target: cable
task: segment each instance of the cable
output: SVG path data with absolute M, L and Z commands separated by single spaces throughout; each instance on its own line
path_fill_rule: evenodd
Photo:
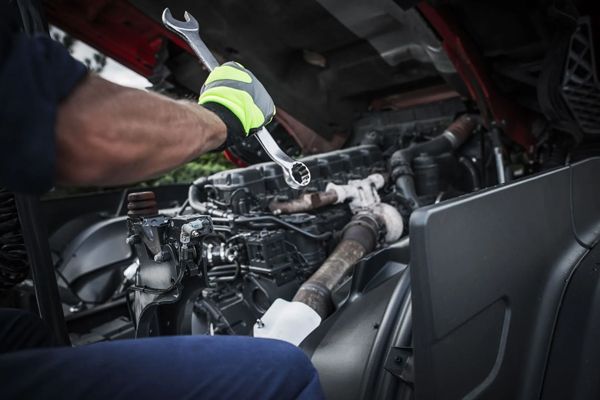
M 327 232 L 320 234 L 314 234 L 293 225 L 274 216 L 263 216 L 249 217 L 241 216 L 233 220 L 236 222 L 241 223 L 264 222 L 274 222 L 297 232 L 309 238 L 316 240 L 325 240 L 331 237 L 332 233 L 331 232 Z
M 189 204 L 189 199 L 190 198 L 186 199 L 179 210 L 177 211 L 176 216 L 178 216 L 182 215 L 182 214 L 188 206 Z
M 304 270 L 309 270 L 309 266 L 308 262 L 304 256 L 298 249 L 294 244 L 286 240 L 286 241 L 283 242 L 295 252 L 295 256 L 299 262 L 299 264 L 303 265 Z

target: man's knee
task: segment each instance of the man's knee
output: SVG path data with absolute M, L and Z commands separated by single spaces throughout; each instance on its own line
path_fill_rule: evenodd
M 284 341 L 282 346 L 286 349 L 285 350 L 291 370 L 295 377 L 301 383 L 296 398 L 300 400 L 306 399 L 317 400 L 324 398 L 317 370 L 315 368 L 306 354 L 299 348 Z
M 318 374 L 307 355 L 299 348 L 289 343 L 277 340 L 261 339 L 252 339 L 261 342 L 262 351 L 264 351 L 266 363 L 270 366 L 274 366 L 276 370 L 275 374 L 279 377 L 274 380 L 279 380 L 283 385 L 287 385 L 291 382 L 295 382 L 297 395 L 308 391 L 314 394 L 314 398 L 321 398 L 316 394 L 321 392 Z
M 278 340 L 265 339 L 265 351 L 269 351 L 269 356 L 275 358 L 275 365 L 287 365 L 297 373 L 302 373 L 307 375 L 312 375 L 315 370 L 311 362 L 305 353 L 298 347 L 286 342 Z M 256 340 L 264 340 L 262 339 L 253 339 Z

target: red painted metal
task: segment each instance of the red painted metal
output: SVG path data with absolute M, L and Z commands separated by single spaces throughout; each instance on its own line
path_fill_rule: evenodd
M 231 153 L 230 150 L 227 149 L 223 151 L 223 153 L 224 157 L 230 162 L 236 166 L 242 168 L 248 166 L 248 164 L 242 160 Z
M 370 108 L 374 110 L 396 110 L 437 102 L 454 98 L 460 97 L 459 93 L 453 90 L 447 85 L 439 85 L 437 86 L 429 87 L 412 91 L 390 95 L 385 97 L 375 99 L 371 101 Z
M 472 98 L 477 102 L 485 122 L 489 124 L 496 123 L 503 127 L 505 133 L 517 143 L 531 151 L 534 140 L 531 130 L 532 118 L 530 113 L 500 94 L 486 72 L 484 64 L 468 39 L 466 34 L 462 31 L 450 14 L 442 8 L 435 8 L 424 1 L 418 4 L 419 11 L 437 32 L 441 39 L 445 51 L 467 87 Z
M 167 40 L 175 43 L 180 47 L 193 54 L 185 42 L 125 0 L 44 0 L 44 6 L 49 22 L 95 48 L 104 54 L 116 60 L 144 77 L 151 77 L 157 64 L 157 54 Z

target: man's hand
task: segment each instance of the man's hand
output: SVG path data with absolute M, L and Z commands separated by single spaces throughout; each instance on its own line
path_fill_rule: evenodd
M 264 87 L 252 73 L 241 65 L 234 62 L 227 62 L 211 72 L 202 88 L 199 100 L 199 104 L 218 115 L 227 127 L 227 140 L 224 146 L 229 147 L 242 137 L 247 136 L 257 131 L 271 121 L 275 113 L 275 107 L 272 99 Z

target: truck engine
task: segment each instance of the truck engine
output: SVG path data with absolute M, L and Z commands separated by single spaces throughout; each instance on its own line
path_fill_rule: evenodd
M 420 121 L 402 121 L 402 112 L 375 113 L 358 122 L 353 140 L 357 145 L 345 149 L 303 158 L 313 177 L 309 186 L 301 190 L 293 189 L 286 185 L 279 166 L 268 162 L 223 172 L 196 180 L 189 188 L 188 199 L 182 207 L 160 211 L 153 192 L 130 193 L 128 198 L 127 241 L 134 249 L 135 261 L 127 268 L 121 289 L 133 294 L 129 298 L 134 315 L 137 336 L 172 334 L 225 334 L 250 335 L 264 324 L 261 318 L 276 299 L 300 301 L 308 305 L 323 319 L 335 311 L 348 295 L 352 268 L 360 258 L 409 236 L 406 227 L 413 209 L 480 188 L 484 167 L 491 176 L 497 165 L 482 160 L 481 149 L 491 143 L 479 129 L 478 118 L 458 109 L 453 117 L 439 116 Z M 493 160 L 493 151 L 486 155 Z
M 209 71 L 228 60 L 245 66 L 266 87 L 276 106 L 262 113 L 268 132 L 250 130 L 255 136 L 228 135 L 223 155 L 206 155 L 155 179 L 137 183 L 137 187 L 55 188 L 42 197 L 0 190 L 0 305 L 38 313 L 59 343 L 76 347 L 115 340 L 180 335 L 197 337 L 156 340 L 170 345 L 143 351 L 178 380 L 181 367 L 167 358 L 178 353 L 176 342 L 260 342 L 236 338 L 209 339 L 205 336 L 243 335 L 288 341 L 311 360 L 327 399 L 584 399 L 600 397 L 598 344 L 600 269 L 600 122 L 599 15 L 591 1 L 403 1 L 209 2 L 136 0 L 103 2 L 47 0 L 8 2 L 21 20 L 22 33 L 49 33 L 76 55 L 80 40 L 91 47 L 80 60 L 91 70 L 111 69 L 114 60 L 137 74 L 139 87 L 196 106 L 205 91 Z M 130 371 L 147 386 L 148 376 L 139 369 L 123 371 L 108 353 L 92 371 L 97 381 L 122 393 Z M 151 178 L 162 149 L 150 140 L 141 162 L 111 165 L 111 178 L 133 168 L 137 180 Z M 231 370 L 227 352 L 194 348 L 182 357 Z M 234 377 L 248 378 L 257 390 L 269 389 L 271 381 L 259 382 L 246 372 L 261 370 L 262 352 L 248 352 L 250 369 L 240 363 Z M 187 150 L 196 148 L 168 124 L 153 133 Z M 61 371 L 60 357 L 52 358 L 52 377 L 69 385 L 87 374 Z M 46 373 L 32 363 L 20 382 L 36 391 L 47 389 L 35 379 Z M 195 383 L 216 384 L 195 367 L 184 372 Z M 81 157 L 102 156 L 102 148 L 83 142 Z M 96 121 L 89 134 L 104 131 L 98 121 L 111 120 L 89 118 L 83 106 L 76 119 Z M 8 68 L 10 86 L 21 81 L 20 69 Z M 16 90 L 5 113 L 10 131 Z M 140 365 L 139 358 L 125 350 L 122 357 Z M 17 162 L 8 174 L 24 179 Z M 42 123 L 33 107 L 31 123 Z M 29 109 L 29 101 L 18 101 L 17 108 Z M 163 390 L 174 386 L 156 380 Z

